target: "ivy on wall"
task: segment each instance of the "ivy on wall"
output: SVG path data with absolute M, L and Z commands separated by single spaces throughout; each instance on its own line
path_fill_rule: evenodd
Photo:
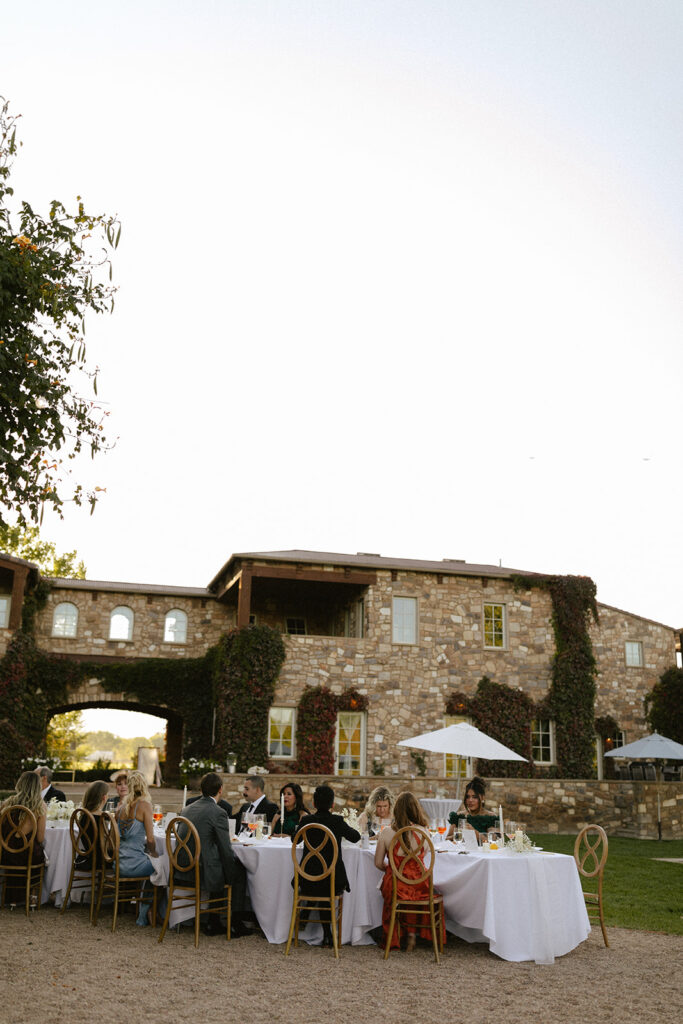
M 348 689 L 338 695 L 322 685 L 307 688 L 302 695 L 297 710 L 297 755 L 296 770 L 302 774 L 334 774 L 335 762 L 335 755 L 334 751 L 337 715 L 339 711 L 349 711 L 366 712 L 368 707 L 368 698 L 354 689 Z
M 589 633 L 590 620 L 598 621 L 595 583 L 589 577 L 577 576 L 513 576 L 513 582 L 517 590 L 539 588 L 548 591 L 552 604 L 552 623 L 555 639 L 555 654 L 553 658 L 552 679 L 547 701 L 548 715 L 555 723 L 557 776 L 567 778 L 587 778 L 593 775 L 593 743 L 596 665 Z
M 237 770 L 243 771 L 254 765 L 265 765 L 268 755 L 268 714 L 274 697 L 276 682 L 286 654 L 284 643 L 279 632 L 267 626 L 253 625 L 231 631 L 223 636 L 211 654 L 214 699 L 217 731 L 215 753 L 225 762 L 230 751 L 236 754 Z
M 467 715 L 478 729 L 527 758 L 527 762 L 477 760 L 477 770 L 479 774 L 501 777 L 527 777 L 534 773 L 531 761 L 531 722 L 535 714 L 534 704 L 526 694 L 505 684 L 497 683 L 485 676 L 480 681 L 475 695 L 470 697 L 461 692 L 454 692 L 446 703 L 446 715 Z

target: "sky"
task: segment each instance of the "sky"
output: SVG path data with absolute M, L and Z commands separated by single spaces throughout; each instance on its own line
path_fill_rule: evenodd
M 38 207 L 82 194 L 89 209 L 119 214 L 123 227 L 113 273 L 119 289 L 114 316 L 89 320 L 87 342 L 116 445 L 109 455 L 76 467 L 84 482 L 107 488 L 94 514 L 69 507 L 63 522 L 47 514 L 41 532 L 61 549 L 78 549 L 91 579 L 204 586 L 233 552 L 299 548 L 427 559 L 456 558 L 532 571 L 591 575 L 601 601 L 676 627 L 683 626 L 680 439 L 683 228 L 683 71 L 683 7 L 678 0 L 537 0 L 190 2 L 26 2 L 3 11 L 0 90 L 20 113 L 23 146 L 12 175 L 15 191 Z

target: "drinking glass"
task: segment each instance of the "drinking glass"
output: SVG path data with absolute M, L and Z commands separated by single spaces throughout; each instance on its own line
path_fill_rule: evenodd
M 504 823 L 506 838 L 511 841 L 514 839 L 515 831 L 517 826 L 515 820 L 507 820 Z
M 153 818 L 155 826 L 160 827 L 162 822 L 163 816 L 161 805 L 157 804 L 153 808 Z
M 440 836 L 444 836 L 447 830 L 447 826 L 444 818 L 438 820 L 437 830 Z

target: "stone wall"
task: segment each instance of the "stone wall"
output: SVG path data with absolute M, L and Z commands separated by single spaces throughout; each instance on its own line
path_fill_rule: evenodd
M 496 813 L 500 803 L 504 816 L 524 822 L 529 832 L 575 834 L 586 824 L 601 824 L 610 836 L 657 839 L 657 796 L 659 790 L 663 839 L 683 838 L 683 783 L 662 783 L 580 780 L 561 780 L 489 779 L 487 794 L 487 808 Z M 298 782 L 302 787 L 307 805 L 312 808 L 312 793 L 317 785 L 327 783 L 333 787 L 337 796 L 336 811 L 346 805 L 362 809 L 371 790 L 378 784 L 387 785 L 395 794 L 408 789 L 418 797 L 433 797 L 436 793 L 454 798 L 456 792 L 453 780 L 406 777 L 383 778 L 379 777 L 291 776 L 270 774 L 266 779 L 266 793 L 269 799 L 279 801 L 279 789 L 288 781 Z M 224 774 L 224 797 L 237 809 L 243 803 L 242 793 L 245 775 Z

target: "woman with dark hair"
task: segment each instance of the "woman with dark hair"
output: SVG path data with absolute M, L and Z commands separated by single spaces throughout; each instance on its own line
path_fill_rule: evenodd
M 353 843 L 358 842 L 361 837 L 359 832 L 348 825 L 342 816 L 331 813 L 334 802 L 334 791 L 329 785 L 320 785 L 315 790 L 313 796 L 315 812 L 300 819 L 292 842 L 296 842 L 297 833 L 307 824 L 320 824 L 329 829 L 337 839 L 338 853 L 334 878 L 334 890 L 337 895 L 350 890 L 348 879 L 343 861 L 341 840 L 344 838 Z M 329 896 L 329 882 L 327 878 L 320 882 L 313 882 L 302 879 L 300 883 L 300 893 L 304 895 Z M 329 921 L 322 921 L 323 931 L 323 946 L 333 946 L 331 927 Z M 313 859 L 307 869 L 311 874 L 322 873 L 322 866 Z M 311 830 L 311 841 L 316 845 L 323 840 L 324 834 L 319 832 L 317 836 L 315 830 Z M 323 850 L 332 854 L 329 842 Z
M 284 823 L 281 823 L 279 812 L 274 816 L 271 827 L 271 833 L 293 836 L 302 818 L 311 813 L 304 803 L 302 787 L 296 783 L 287 783 L 280 789 L 280 806 L 284 797 Z
M 31 864 L 35 865 L 44 862 L 43 844 L 46 825 L 46 806 L 42 798 L 41 780 L 32 770 L 21 774 L 15 785 L 15 792 L 0 804 L 0 813 L 11 806 L 18 805 L 25 806 L 33 815 L 37 825 L 32 851 L 28 850 L 14 852 L 2 850 L 2 860 L 8 867 L 28 864 L 29 853 L 31 853 Z M 25 887 L 23 883 L 13 884 L 8 878 L 4 899 L 5 903 L 13 904 L 21 902 L 25 897 Z M 29 814 L 23 814 L 19 825 L 20 831 L 24 836 L 30 833 L 32 824 Z M 14 843 L 9 832 L 5 832 L 5 838 L 11 847 Z M 20 844 L 26 841 L 16 839 Z
M 484 812 L 486 784 L 482 778 L 475 776 L 466 786 L 464 799 L 465 813 L 461 811 L 453 812 L 449 815 L 450 828 L 448 833 L 448 837 L 452 836 L 460 820 L 462 826 L 470 826 L 480 837 L 485 837 L 489 829 L 498 826 L 497 816 Z
M 389 929 L 393 891 L 393 874 L 391 865 L 388 861 L 389 849 L 397 831 L 412 824 L 426 830 L 428 822 L 420 803 L 411 792 L 402 792 L 396 799 L 392 824 L 381 831 L 375 854 L 375 867 L 386 870 L 381 886 L 384 903 L 382 922 L 385 938 Z M 392 854 L 396 868 L 410 851 L 417 851 L 424 841 L 418 832 L 401 835 Z M 417 885 L 408 885 L 397 879 L 397 896 L 400 901 L 424 900 L 429 898 L 429 889 L 427 881 Z M 413 952 L 416 946 L 418 914 L 405 917 L 406 951 Z M 417 862 L 410 859 L 402 871 L 408 877 L 418 878 L 422 872 Z M 421 937 L 431 941 L 431 930 L 429 926 L 419 928 Z M 398 929 L 395 928 L 392 935 L 391 948 L 399 948 Z M 424 923 L 425 918 L 422 914 L 420 923 Z M 418 853 L 419 861 L 424 857 Z

